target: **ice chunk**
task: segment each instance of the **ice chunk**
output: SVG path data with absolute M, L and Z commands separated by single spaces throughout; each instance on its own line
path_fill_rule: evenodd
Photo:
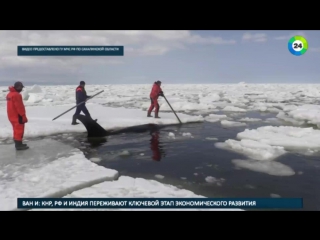
M 246 156 L 252 159 L 257 160 L 273 160 L 286 153 L 286 152 L 283 147 L 270 146 L 270 145 L 260 142 L 257 141 L 244 139 L 240 141 L 230 139 L 222 143 L 215 143 L 216 148 L 221 148 L 227 150 L 233 151 Z
M 222 178 L 218 179 L 214 177 L 210 176 L 207 176 L 205 179 L 205 181 L 209 183 L 216 184 L 218 186 L 222 186 L 222 183 L 225 182 L 225 179 Z
M 305 121 L 299 121 L 292 118 L 288 116 L 283 112 L 279 112 L 277 115 L 277 118 L 281 119 L 287 122 L 289 122 L 295 125 L 301 125 L 305 124 Z
M 237 122 L 233 121 L 223 120 L 222 119 L 221 124 L 223 127 L 239 127 L 246 126 L 246 123 Z
M 191 133 L 182 133 L 182 136 L 194 138 L 193 137 Z
M 122 150 L 124 151 L 120 152 L 119 156 L 129 156 L 130 154 L 131 153 L 127 150 Z
M 237 134 L 237 138 L 242 139 L 249 139 L 261 142 L 273 146 L 279 146 L 283 147 L 287 150 L 304 150 L 308 149 L 315 150 L 320 150 L 320 130 L 316 130 L 312 128 L 303 128 L 287 126 L 281 126 L 277 127 L 273 126 L 266 126 L 264 127 L 260 127 L 256 129 L 250 130 L 246 129 L 246 130 L 242 132 Z
M 164 177 L 165 176 L 158 174 L 154 176 L 159 179 L 164 179 Z
M 232 106 L 226 106 L 223 110 L 223 111 L 236 112 L 247 112 L 247 110 L 245 109 Z
M 210 122 L 217 122 L 223 119 L 227 119 L 228 117 L 226 115 L 210 114 L 208 115 L 210 116 L 205 117 L 205 121 Z
M 31 93 L 43 93 L 43 91 L 41 87 L 37 85 L 33 85 L 29 90 L 28 88 L 28 92 Z
M 281 163 L 274 161 L 266 161 L 246 160 L 241 160 L 236 159 L 232 160 L 232 163 L 236 165 L 237 167 L 247 169 L 249 170 L 267 174 L 275 176 L 290 176 L 295 175 L 295 173 L 292 168 Z
M 272 193 L 271 192 L 270 197 L 275 198 L 281 198 L 281 196 L 277 194 Z
M 217 141 L 219 139 L 217 138 L 212 137 L 208 137 L 205 139 L 213 141 Z
M 295 108 L 297 109 L 289 109 L 292 110 L 288 112 L 288 116 L 292 117 L 293 118 L 298 121 L 306 121 L 309 123 L 317 125 L 320 124 L 320 107 L 319 105 L 315 105 L 307 104 L 297 107 Z
M 170 138 L 175 138 L 175 134 L 171 132 L 168 134 L 169 139 Z
M 101 162 L 101 159 L 99 158 L 90 158 L 90 162 L 91 161 L 96 163 Z
M 257 118 L 251 118 L 245 117 L 247 118 L 242 118 L 238 120 L 241 122 L 254 122 L 261 121 L 261 119 Z

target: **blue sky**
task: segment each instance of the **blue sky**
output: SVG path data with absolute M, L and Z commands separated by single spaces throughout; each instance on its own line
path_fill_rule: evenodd
M 156 80 L 162 80 L 163 84 L 192 83 L 236 83 L 240 82 L 255 83 L 320 83 L 320 31 L 304 31 L 299 31 L 0 31 L 0 84 L 4 85 L 18 80 L 23 81 L 26 85 L 38 83 L 43 84 L 77 84 L 81 79 L 90 84 L 136 84 L 151 83 Z M 16 51 L 17 45 L 124 45 L 125 57 L 18 57 Z M 295 35 L 305 36 L 309 44 L 309 50 L 302 56 L 294 56 L 288 51 L 287 44 L 289 39 Z

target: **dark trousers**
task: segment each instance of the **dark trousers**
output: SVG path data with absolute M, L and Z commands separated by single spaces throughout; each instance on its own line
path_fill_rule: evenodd
M 85 104 L 82 104 L 76 108 L 76 111 L 74 115 L 79 115 L 82 111 L 86 116 L 90 116 L 90 114 Z
M 76 121 L 76 117 L 78 114 L 79 116 L 82 111 L 87 117 L 91 117 L 91 116 L 85 104 L 83 104 L 79 105 L 76 109 L 76 111 L 74 115 L 73 116 L 73 123 L 77 122 Z

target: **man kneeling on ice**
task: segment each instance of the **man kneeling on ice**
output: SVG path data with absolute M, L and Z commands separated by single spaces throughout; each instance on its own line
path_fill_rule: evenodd
M 78 115 L 80 115 L 81 111 L 88 117 L 93 120 L 91 117 L 91 116 L 85 104 L 86 104 L 86 101 L 91 97 L 87 95 L 85 88 L 85 82 L 83 81 L 81 81 L 79 86 L 76 89 L 76 103 L 77 105 L 83 102 L 85 102 L 78 106 L 77 106 L 75 114 L 73 116 L 72 125 L 76 125 L 80 123 L 76 122 L 77 116 Z M 97 121 L 97 119 L 96 119 L 93 121 Z
M 27 117 L 26 116 L 26 112 L 22 97 L 20 93 L 24 87 L 24 85 L 20 82 L 16 82 L 14 85 L 9 87 L 9 92 L 6 97 L 7 103 L 7 115 L 9 120 L 12 125 L 13 129 L 13 136 L 15 143 L 16 150 L 24 150 L 29 148 L 27 145 L 22 143 L 23 138 L 24 134 L 25 125 L 28 121 Z
M 147 117 L 152 117 L 151 114 L 152 110 L 155 108 L 155 118 L 161 118 L 158 116 L 160 105 L 159 107 L 158 98 L 160 96 L 164 96 L 161 87 L 161 81 L 157 80 L 153 85 L 153 87 L 150 94 L 151 105 L 148 111 Z

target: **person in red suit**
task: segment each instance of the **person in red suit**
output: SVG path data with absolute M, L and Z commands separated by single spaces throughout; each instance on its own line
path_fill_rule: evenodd
M 24 150 L 29 148 L 27 145 L 22 143 L 24 134 L 25 127 L 25 123 L 29 122 L 28 121 L 25 108 L 22 97 L 20 93 L 23 90 L 24 86 L 21 82 L 16 82 L 14 85 L 9 87 L 9 92 L 6 97 L 7 103 L 7 115 L 9 120 L 12 125 L 13 129 L 13 137 L 15 142 L 15 146 L 16 150 Z
M 161 81 L 157 80 L 153 85 L 150 95 L 151 104 L 148 111 L 147 117 L 152 117 L 151 113 L 154 108 L 155 108 L 155 118 L 160 118 L 159 115 L 159 109 L 160 107 L 158 101 L 158 97 L 160 96 L 164 96 L 161 87 Z

